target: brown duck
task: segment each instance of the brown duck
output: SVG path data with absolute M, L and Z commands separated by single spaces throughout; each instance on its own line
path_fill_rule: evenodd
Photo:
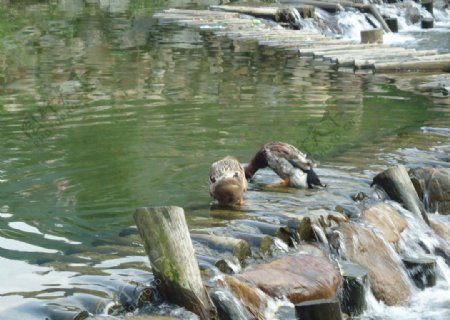
M 290 144 L 282 142 L 271 142 L 264 145 L 255 155 L 245 169 L 245 174 L 247 179 L 252 178 L 257 171 L 262 168 L 269 167 L 283 179 L 279 185 L 300 188 L 307 188 L 322 187 L 324 186 L 313 169 L 314 164 L 306 155 Z
M 230 206 L 243 204 L 243 195 L 247 188 L 247 181 L 245 175 L 244 169 L 237 159 L 229 156 L 214 163 L 211 166 L 209 174 L 209 188 L 211 196 L 218 201 L 219 205 Z

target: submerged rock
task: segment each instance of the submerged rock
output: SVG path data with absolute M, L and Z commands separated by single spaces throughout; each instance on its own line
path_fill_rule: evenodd
M 367 228 L 347 223 L 341 223 L 338 228 L 342 236 L 341 241 L 342 248 L 346 259 L 359 264 L 369 270 L 369 279 L 374 296 L 388 305 L 394 305 L 406 302 L 412 294 L 411 283 L 404 270 L 401 261 L 397 261 L 391 248 L 373 231 Z
M 364 210 L 362 214 L 362 218 L 375 226 L 383 235 L 386 240 L 391 243 L 395 245 L 397 244 L 401 237 L 401 232 L 407 227 L 407 223 L 405 218 L 398 213 L 393 207 L 385 203 L 379 203 Z
M 416 168 L 409 170 L 409 174 L 410 178 L 419 196 L 427 207 L 428 211 L 435 212 L 442 214 L 450 214 L 450 168 Z

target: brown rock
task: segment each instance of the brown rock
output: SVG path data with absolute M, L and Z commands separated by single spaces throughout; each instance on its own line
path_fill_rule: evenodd
M 431 176 L 430 182 L 428 184 L 428 198 L 430 210 L 432 212 L 436 211 L 442 214 L 450 214 L 450 169 L 437 169 L 432 171 Z
M 385 203 L 380 203 L 375 205 L 364 210 L 362 214 L 362 218 L 375 226 L 383 235 L 385 239 L 389 242 L 393 244 L 397 244 L 400 239 L 402 231 L 407 227 L 407 223 L 405 218 L 398 213 L 393 207 Z
M 238 298 L 251 314 L 257 319 L 264 319 L 264 313 L 267 303 L 267 299 L 256 287 L 251 285 L 252 284 L 245 283 L 232 276 L 224 276 L 223 280 L 229 288 L 233 295 Z
M 450 214 L 450 169 L 446 168 L 417 168 L 409 170 L 409 174 L 410 178 L 420 198 L 427 201 L 429 211 L 434 212 L 438 212 L 441 214 Z
M 384 241 L 377 236 L 374 231 L 363 227 L 346 223 L 341 223 L 338 228 L 343 236 L 342 240 L 347 261 L 348 260 L 357 263 L 369 270 L 369 279 L 374 296 L 378 299 L 383 301 L 388 305 L 394 305 L 406 302 L 411 297 L 411 283 L 403 269 L 403 266 L 399 265 L 393 256 L 391 255 L 390 250 Z
M 293 304 L 305 301 L 319 299 L 328 299 L 334 297 L 337 289 L 341 282 L 341 277 L 339 273 L 332 265 L 327 258 L 315 256 L 307 254 L 299 254 L 299 255 L 284 257 L 266 264 L 256 266 L 245 270 L 239 277 L 245 281 L 253 284 L 271 297 L 279 297 L 286 296 Z
M 446 225 L 439 221 L 430 219 L 430 226 L 440 237 L 444 239 L 448 242 L 450 243 L 450 230 Z

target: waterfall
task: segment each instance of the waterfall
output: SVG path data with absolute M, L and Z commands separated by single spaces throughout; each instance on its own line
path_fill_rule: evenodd
M 366 298 L 368 305 L 368 309 L 362 318 L 367 319 L 387 318 L 392 319 L 414 319 L 418 317 L 425 319 L 448 319 L 450 315 L 450 268 L 441 256 L 434 256 L 435 249 L 447 245 L 427 224 L 397 203 L 390 200 L 389 204 L 399 211 L 406 220 L 408 225 L 407 229 L 403 231 L 399 243 L 398 250 L 402 257 L 419 257 L 432 255 L 436 260 L 436 285 L 423 290 L 417 289 L 414 290 L 411 300 L 405 306 L 387 306 L 381 302 L 377 301 L 371 292 L 367 292 Z

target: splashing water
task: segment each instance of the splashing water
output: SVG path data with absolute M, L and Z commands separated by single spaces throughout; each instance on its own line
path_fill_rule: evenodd
M 436 320 L 443 319 L 449 319 L 450 315 L 450 269 L 442 257 L 436 256 L 436 285 L 422 290 L 416 289 L 413 293 L 411 300 L 406 305 L 398 306 L 387 306 L 383 303 L 377 300 L 370 291 L 366 293 L 366 300 L 368 305 L 368 309 L 361 318 L 364 319 L 432 319 Z M 419 257 L 430 256 L 435 250 L 441 246 L 449 246 L 433 230 L 420 219 L 397 203 L 389 200 L 389 204 L 399 211 L 407 221 L 408 225 L 407 229 L 403 231 L 401 240 L 399 242 L 399 250 L 404 257 Z

